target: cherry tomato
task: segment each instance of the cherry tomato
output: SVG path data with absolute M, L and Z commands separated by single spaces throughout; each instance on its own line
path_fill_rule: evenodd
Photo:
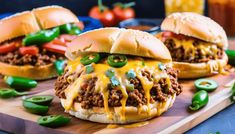
M 112 11 L 110 10 L 102 4 L 102 0 L 98 0 L 98 6 L 93 7 L 90 11 L 89 14 L 90 17 L 100 20 L 104 26 L 108 27 L 110 26 L 114 26 L 115 24 L 115 17 Z
M 47 43 L 43 45 L 43 48 L 49 51 L 57 53 L 64 54 L 67 48 L 64 46 L 59 45 L 55 44 L 54 45 L 51 41 L 50 43 Z
M 130 7 L 135 5 L 135 3 L 133 2 L 129 2 L 131 3 L 122 4 L 124 3 L 117 3 L 114 5 L 113 12 L 115 16 L 117 23 L 119 23 L 119 22 L 127 19 L 134 18 L 135 16 L 135 11 Z
M 2 45 L 0 45 L 0 54 L 5 54 L 9 52 L 11 52 L 17 49 L 21 44 L 21 40 L 15 40 L 17 41 L 13 41 L 9 43 L 5 43 Z
M 19 48 L 19 53 L 22 55 L 27 55 L 25 54 L 32 55 L 36 55 L 40 52 L 39 51 L 38 47 L 34 46 L 24 46 Z

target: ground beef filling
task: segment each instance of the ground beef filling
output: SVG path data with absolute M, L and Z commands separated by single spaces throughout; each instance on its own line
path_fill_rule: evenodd
M 170 77 L 171 85 L 172 86 L 168 87 L 167 80 L 164 78 L 160 79 L 157 83 L 154 83 L 154 85 L 150 93 L 151 93 L 151 97 L 150 102 L 158 101 L 162 102 L 166 101 L 167 97 L 168 97 L 176 93 L 178 95 L 182 92 L 181 87 L 177 81 L 177 76 L 178 72 L 170 68 L 165 69 Z M 87 109 L 94 107 L 92 106 L 99 107 L 104 107 L 103 97 L 100 93 L 96 93 L 94 92 L 95 88 L 95 84 L 97 80 L 97 78 L 95 77 L 84 82 L 81 86 L 81 91 L 75 101 L 81 103 L 82 108 Z M 144 105 L 147 103 L 147 99 L 145 97 L 145 93 L 143 88 L 139 79 L 135 78 L 130 80 L 130 84 L 134 84 L 134 90 L 132 91 L 127 90 L 128 96 L 128 98 L 126 104 L 128 106 L 139 106 Z M 64 91 L 72 81 L 68 82 L 66 79 L 70 77 L 76 78 L 80 76 L 81 74 L 82 73 L 78 74 L 73 74 L 60 76 L 55 84 L 55 87 L 56 95 L 61 98 L 66 99 L 66 97 L 64 93 Z M 108 103 L 110 107 L 121 106 L 120 102 L 123 97 L 121 90 L 118 89 L 118 87 L 114 88 L 110 85 L 108 86 L 109 90 L 109 96 Z M 143 70 L 142 75 L 146 77 L 150 80 L 154 80 L 151 78 L 153 78 L 148 71 L 144 71 Z
M 7 53 L 8 54 L 1 54 L 0 57 L 0 62 L 2 62 L 13 65 L 28 65 L 39 66 L 46 65 L 52 63 L 58 59 L 64 59 L 64 56 L 61 54 L 57 54 L 49 52 L 42 52 L 36 55 L 21 55 L 17 49 L 16 51 Z
M 216 59 L 222 59 L 223 55 L 223 50 L 222 48 L 218 48 L 217 56 L 213 55 L 202 55 L 202 53 L 200 49 L 196 49 L 195 54 L 195 56 L 193 56 L 190 54 L 185 55 L 185 51 L 183 47 L 181 47 L 177 48 L 175 43 L 173 39 L 166 39 L 164 42 L 164 43 L 169 50 L 170 50 L 173 61 L 185 62 L 194 63 L 208 62 L 208 61 Z M 196 40 L 193 44 L 195 47 L 198 43 Z

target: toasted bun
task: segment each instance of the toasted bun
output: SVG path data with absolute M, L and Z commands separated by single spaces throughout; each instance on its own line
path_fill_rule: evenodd
M 155 102 L 154 104 L 150 104 L 151 109 L 150 114 L 148 114 L 147 109 L 148 109 L 146 105 L 145 104 L 139 112 L 141 113 L 138 113 L 138 109 L 135 107 L 130 106 L 126 106 L 125 111 L 125 120 L 121 120 L 121 116 L 120 115 L 122 108 L 123 107 L 116 107 L 111 109 L 111 107 L 110 106 L 110 111 L 112 111 L 113 119 L 111 119 L 107 118 L 107 114 L 104 109 L 104 108 L 95 107 L 95 108 L 87 110 L 82 108 L 80 103 L 74 103 L 74 107 L 72 108 L 75 110 L 66 111 L 69 113 L 74 116 L 78 118 L 95 122 L 104 123 L 124 124 L 143 121 L 150 119 L 154 117 L 159 116 L 170 108 L 173 104 L 175 100 L 176 96 L 174 93 L 174 95 L 167 98 L 166 102 Z M 61 101 L 62 105 L 64 108 L 64 103 L 63 105 L 64 100 L 62 98 Z
M 164 30 L 173 32 L 177 34 L 182 34 L 188 36 L 194 37 L 208 42 L 215 43 L 219 46 L 225 48 L 223 49 L 227 49 L 228 45 L 228 40 L 225 32 L 221 26 L 217 23 L 211 19 L 207 17 L 195 13 L 185 12 L 183 13 L 174 13 L 170 15 L 165 18 L 161 25 L 161 29 Z
M 179 70 L 178 78 L 184 78 L 182 79 L 189 78 L 196 78 L 208 76 L 212 75 L 216 73 L 220 73 L 224 71 L 223 68 L 227 65 L 228 59 L 227 55 L 225 53 L 222 59 L 214 60 L 210 60 L 209 62 L 205 63 L 196 63 L 178 62 L 173 62 L 173 68 Z
M 69 10 L 59 6 L 48 6 L 46 7 L 38 8 L 31 11 L 27 11 L 13 15 L 4 19 L 0 20 L 0 43 L 17 37 L 23 36 L 30 33 L 36 32 L 42 29 L 46 29 L 58 26 L 67 23 L 78 22 L 78 20 L 76 16 Z
M 136 30 L 131 30 L 116 28 L 103 28 L 95 30 L 84 33 L 79 36 L 68 45 L 68 48 L 66 52 L 66 56 L 70 59 L 73 59 L 79 55 L 84 54 L 82 53 L 96 52 L 111 53 L 122 54 L 126 54 L 130 55 L 141 56 L 156 59 L 160 61 L 170 61 L 172 60 L 169 52 L 165 45 L 159 40 L 152 35 L 145 32 L 140 31 Z
M 40 80 L 52 78 L 58 75 L 55 68 L 53 64 L 50 64 L 42 66 L 37 67 L 29 65 L 20 66 L 12 65 L 0 62 L 0 74 L 10 76 L 15 76 L 29 78 L 36 80 Z

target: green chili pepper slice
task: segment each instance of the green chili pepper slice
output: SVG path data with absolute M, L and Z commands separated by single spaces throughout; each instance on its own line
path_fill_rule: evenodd
M 100 55 L 97 53 L 93 53 L 95 54 L 92 54 L 85 56 L 84 57 L 80 59 L 80 62 L 84 65 L 88 65 L 92 63 L 98 63 L 100 59 Z
M 225 51 L 229 59 L 229 64 L 234 65 L 235 65 L 235 50 L 227 50 Z
M 54 62 L 54 64 L 56 68 L 57 73 L 61 76 L 63 73 L 64 72 L 65 60 L 58 60 Z
M 192 99 L 192 103 L 189 107 L 190 110 L 195 111 L 200 109 L 206 105 L 207 105 L 207 104 L 209 101 L 209 97 L 207 92 L 203 90 L 198 91 L 195 95 L 194 95 Z
M 110 66 L 115 67 L 121 67 L 127 64 L 127 57 L 123 55 L 110 55 L 109 57 L 108 55 L 108 60 L 107 61 Z
M 60 32 L 59 28 L 57 27 L 58 28 L 54 28 L 51 30 L 42 30 L 38 32 L 27 35 L 26 36 L 23 40 L 23 44 L 26 46 L 33 45 L 40 45 L 51 41 L 57 37 L 59 36 Z
M 65 117 L 61 115 L 51 115 L 47 116 L 43 116 L 39 118 L 37 122 L 39 122 L 37 123 L 43 126 L 54 128 L 56 127 L 60 127 L 65 125 L 69 123 L 71 119 L 72 118 Z
M 73 35 L 77 35 L 81 34 L 81 32 L 80 28 L 76 27 L 72 27 L 72 29 L 67 33 Z
M 29 89 L 33 88 L 37 86 L 37 81 L 31 79 L 18 77 L 12 76 L 5 76 L 4 79 L 5 83 L 9 85 L 11 87 L 15 89 Z
M 34 103 L 35 104 L 42 105 L 46 105 L 47 106 L 48 104 L 49 106 L 52 101 L 54 97 L 50 95 L 39 95 L 37 96 L 33 96 L 25 99 L 25 101 Z
M 204 90 L 208 92 L 211 92 L 215 90 L 218 86 L 217 82 L 213 80 L 209 79 L 199 79 L 195 81 L 194 84 L 197 90 Z
M 86 68 L 86 74 L 88 74 L 94 72 L 94 67 L 91 65 L 87 65 Z
M 10 98 L 18 96 L 26 95 L 29 93 L 25 92 L 19 92 L 13 89 L 0 89 L 0 98 L 6 98 L 4 99 L 9 98 Z
M 25 109 L 31 113 L 42 115 L 46 114 L 48 112 L 49 108 L 48 106 L 40 105 L 34 103 L 24 100 L 23 101 L 23 105 Z

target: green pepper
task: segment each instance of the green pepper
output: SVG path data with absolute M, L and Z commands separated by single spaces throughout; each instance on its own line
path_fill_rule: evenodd
M 0 98 L 10 98 L 18 96 L 26 95 L 29 93 L 25 92 L 19 92 L 13 89 L 1 89 L 0 92 Z
M 48 106 L 40 105 L 33 103 L 29 101 L 23 100 L 23 105 L 25 109 L 31 113 L 42 115 L 46 114 L 48 112 L 49 108 Z
M 33 45 L 39 45 L 49 42 L 53 40 L 57 37 L 59 36 L 60 32 L 59 28 L 57 27 L 58 28 L 54 28 L 51 30 L 42 30 L 38 32 L 27 35 L 26 36 L 23 40 L 23 44 L 26 46 Z
M 86 68 L 86 74 L 88 74 L 94 72 L 94 69 L 92 65 L 87 65 Z
M 227 50 L 225 51 L 228 56 L 229 60 L 229 64 L 234 65 L 235 65 L 235 50 Z
M 50 95 L 39 95 L 37 96 L 33 96 L 25 99 L 25 101 L 40 105 L 46 105 L 47 106 L 48 104 L 49 106 L 52 101 L 54 97 Z
M 37 124 L 41 124 L 40 125 L 53 128 L 63 126 L 69 123 L 71 119 L 72 118 L 65 117 L 61 115 L 50 115 L 48 116 L 43 116 L 39 118 L 37 122 L 39 123 Z
M 37 86 L 37 81 L 31 79 L 18 77 L 12 76 L 5 76 L 4 79 L 5 82 L 11 87 L 15 89 L 29 89 L 33 88 Z
M 111 55 L 109 56 L 108 57 L 107 63 L 111 66 L 114 67 L 121 67 L 127 64 L 127 57 L 123 55 Z
M 63 35 L 64 34 L 79 35 L 81 32 L 81 30 L 77 25 L 68 23 L 69 24 L 66 24 L 59 26 L 60 31 Z
M 114 76 L 110 78 L 111 84 L 112 87 L 116 87 L 120 85 L 120 83 L 118 79 Z
M 214 91 L 218 86 L 217 82 L 213 80 L 209 79 L 199 79 L 195 81 L 194 84 L 197 90 L 204 90 L 208 92 Z
M 88 65 L 92 63 L 98 63 L 100 59 L 100 55 L 98 53 L 94 53 L 89 55 L 83 57 L 83 58 L 80 59 L 80 62 L 84 65 Z
M 166 69 L 167 68 L 163 65 L 165 64 L 159 63 L 158 66 L 158 68 L 162 71 Z
M 127 90 L 132 91 L 135 89 L 134 84 L 127 84 L 126 87 Z
M 105 73 L 106 76 L 110 78 L 111 78 L 115 75 L 115 71 L 112 69 L 108 69 Z
M 207 105 L 207 104 L 209 101 L 209 97 L 207 92 L 203 90 L 198 91 L 195 95 L 194 95 L 192 99 L 192 103 L 189 107 L 190 110 L 195 111 L 200 109 L 206 105 Z
M 136 74 L 132 68 L 131 70 L 129 70 L 126 74 L 127 78 L 130 79 L 134 79 L 136 76 Z
M 65 60 L 58 60 L 54 62 L 54 64 L 56 68 L 57 73 L 61 76 L 63 73 L 64 72 Z
M 235 100 L 235 83 L 234 83 L 232 88 L 231 91 L 232 92 L 231 101 L 234 102 Z

